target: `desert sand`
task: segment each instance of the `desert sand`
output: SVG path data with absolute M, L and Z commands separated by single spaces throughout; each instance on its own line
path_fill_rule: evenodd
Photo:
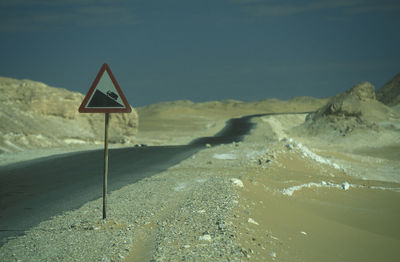
M 100 205 L 100 199 L 86 204 L 80 209 L 67 212 L 42 223 L 22 236 L 9 240 L 0 250 L 3 261 L 49 260 L 76 261 L 83 258 L 104 261 L 400 261 L 400 255 L 400 170 L 400 115 L 397 105 L 388 106 L 376 100 L 373 88 L 369 83 L 362 83 L 331 99 L 298 98 L 287 101 L 270 100 L 248 103 L 233 101 L 198 103 L 187 101 L 166 102 L 137 109 L 139 117 L 139 131 L 135 139 L 136 143 L 151 146 L 186 144 L 198 137 L 211 136 L 219 132 L 230 118 L 259 114 L 283 112 L 315 112 L 310 114 L 290 114 L 253 117 L 252 122 L 256 125 L 241 142 L 216 146 L 205 145 L 203 150 L 166 171 L 112 193 L 110 198 L 113 203 L 112 219 L 104 223 L 91 211 Z M 116 245 L 103 246 L 107 241 Z
M 236 216 L 233 221 L 240 229 L 240 240 L 243 246 L 248 246 L 250 261 L 377 261 L 395 261 L 399 259 L 400 253 L 396 248 L 399 244 L 400 228 L 398 224 L 400 217 L 400 209 L 398 204 L 400 200 L 399 167 L 399 149 L 398 145 L 390 150 L 375 148 L 368 150 L 362 145 L 360 150 L 353 144 L 351 148 L 340 145 L 326 147 L 324 142 L 317 147 L 309 148 L 299 142 L 299 138 L 292 139 L 274 143 L 269 147 L 268 151 L 259 161 L 259 167 L 249 167 L 243 176 L 244 188 L 238 192 L 242 201 L 236 211 Z M 249 216 L 259 224 L 257 225 L 248 222 Z M 270 123 L 278 120 L 271 117 L 264 122 Z M 381 155 L 377 152 L 387 152 Z

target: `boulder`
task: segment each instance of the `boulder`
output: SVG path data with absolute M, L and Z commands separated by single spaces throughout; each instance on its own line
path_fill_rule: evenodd
M 394 118 L 398 118 L 399 117 L 398 113 L 381 103 L 376 98 L 373 85 L 368 82 L 361 82 L 343 93 L 337 95 L 330 99 L 327 104 L 318 109 L 317 111 L 308 115 L 304 124 L 299 127 L 298 131 L 305 131 L 309 134 L 314 135 L 327 133 L 333 131 L 343 136 L 345 136 L 351 133 L 355 130 L 365 128 L 371 130 L 375 130 L 379 129 L 378 123 Z
M 362 103 L 374 103 L 376 98 L 375 96 L 374 87 L 371 83 L 367 82 L 362 82 L 352 87 L 350 90 L 349 90 L 332 98 L 324 107 L 318 109 L 314 117 L 328 116 L 357 117 L 361 117 L 364 112 L 362 112 Z

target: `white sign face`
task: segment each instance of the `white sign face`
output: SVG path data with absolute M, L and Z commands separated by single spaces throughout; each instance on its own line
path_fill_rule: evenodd
M 131 112 L 131 108 L 111 71 L 107 64 L 103 64 L 92 85 L 84 99 L 79 109 L 79 112 L 84 113 L 127 113 Z
M 103 107 L 112 108 L 123 108 L 124 104 L 107 71 L 104 71 L 94 91 L 89 99 L 87 104 L 84 108 L 105 108 Z

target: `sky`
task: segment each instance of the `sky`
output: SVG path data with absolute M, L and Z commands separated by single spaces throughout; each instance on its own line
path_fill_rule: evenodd
M 0 0 L 0 76 L 39 81 L 55 87 L 86 93 L 103 63 L 108 63 L 121 88 L 132 106 L 142 106 L 158 102 L 185 99 L 197 102 L 230 99 L 246 101 L 255 101 L 268 98 L 288 99 L 299 96 L 329 97 L 350 88 L 358 82 L 369 81 L 378 89 L 400 72 L 400 1 L 394 0 L 171 0 Z

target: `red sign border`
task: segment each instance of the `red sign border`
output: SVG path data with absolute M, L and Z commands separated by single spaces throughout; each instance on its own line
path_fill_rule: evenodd
M 82 113 L 129 113 L 132 111 L 131 107 L 128 102 L 120 87 L 107 63 L 104 63 L 100 69 L 96 77 L 84 99 L 81 104 L 79 108 L 79 112 Z M 120 97 L 123 102 L 125 107 L 123 108 L 86 108 L 89 99 L 96 88 L 99 82 L 105 71 L 108 73 Z

